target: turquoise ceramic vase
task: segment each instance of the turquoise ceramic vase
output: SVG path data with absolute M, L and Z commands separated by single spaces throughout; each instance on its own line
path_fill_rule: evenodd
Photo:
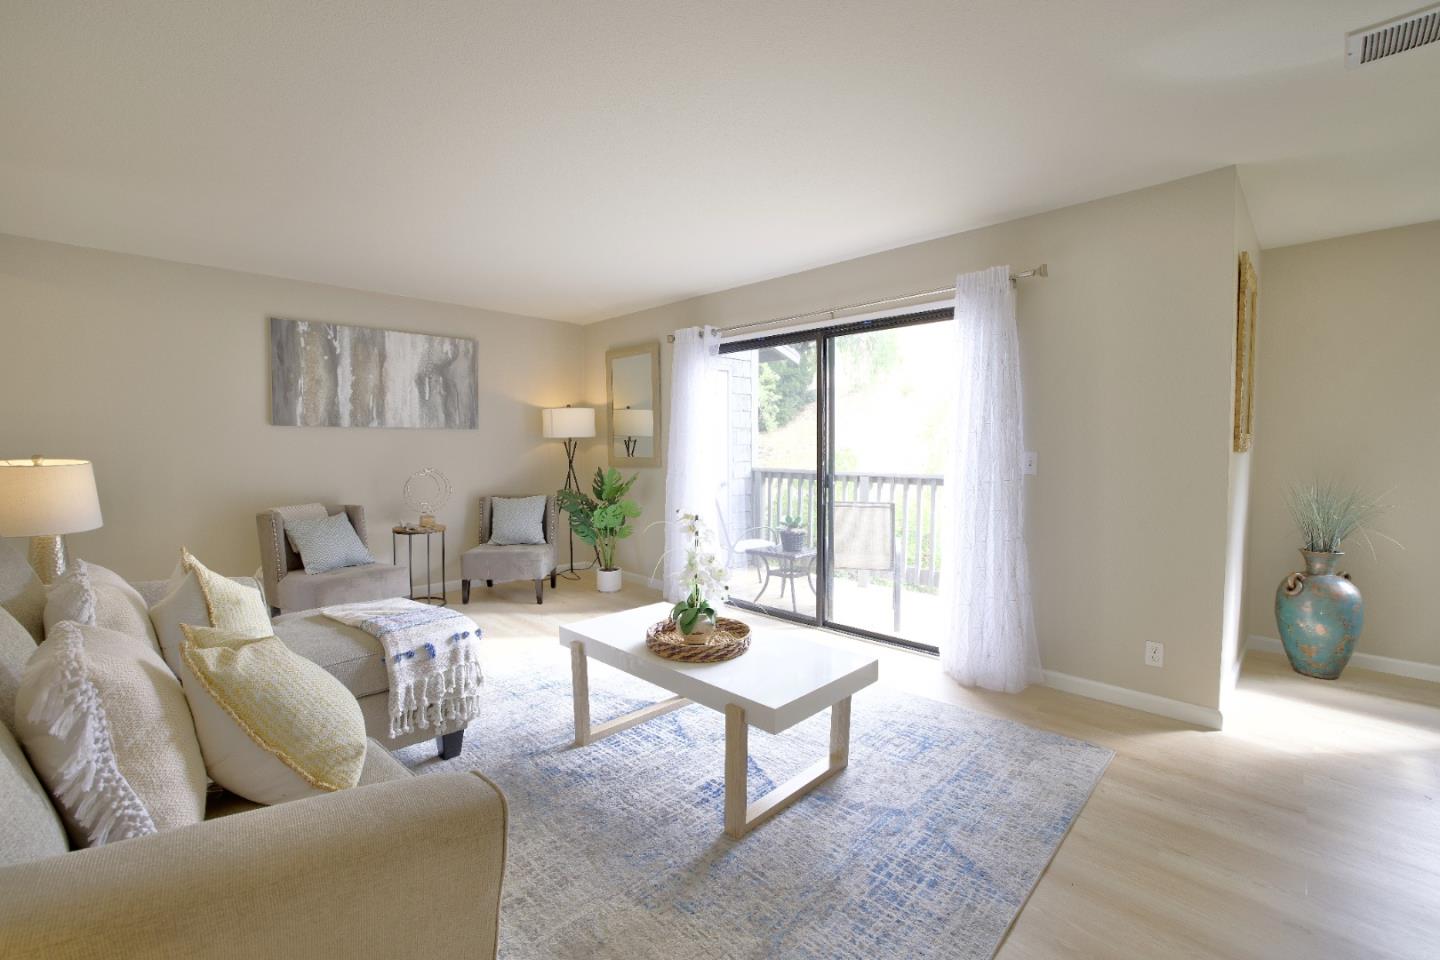
M 1294 670 L 1306 676 L 1332 680 L 1339 677 L 1352 655 L 1363 626 L 1363 601 L 1359 590 L 1345 573 L 1336 573 L 1335 567 L 1343 553 L 1300 550 L 1305 564 L 1305 571 L 1290 574 L 1277 590 L 1275 604 L 1276 619 L 1285 652 Z

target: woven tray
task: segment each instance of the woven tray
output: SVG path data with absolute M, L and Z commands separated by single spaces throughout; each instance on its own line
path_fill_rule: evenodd
M 701 643 L 694 642 L 694 638 L 686 639 L 672 620 L 667 618 L 647 628 L 646 643 L 648 649 L 659 656 L 675 661 L 709 663 L 730 660 L 743 654 L 750 647 L 750 627 L 742 622 L 720 616 L 716 622 L 715 630 Z

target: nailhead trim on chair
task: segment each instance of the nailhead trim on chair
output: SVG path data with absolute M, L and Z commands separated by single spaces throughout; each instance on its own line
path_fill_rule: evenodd
M 275 552 L 275 578 L 277 585 L 288 572 L 285 562 L 283 532 L 280 516 L 277 512 L 271 511 L 270 516 L 270 521 L 272 529 L 272 540 Z

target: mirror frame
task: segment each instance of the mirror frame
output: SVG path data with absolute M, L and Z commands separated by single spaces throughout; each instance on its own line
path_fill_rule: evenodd
M 662 427 L 660 374 L 660 345 L 657 340 L 646 344 L 609 350 L 605 353 L 607 398 L 606 405 L 606 438 L 608 463 L 614 467 L 658 468 L 663 465 L 661 441 Z M 616 438 L 613 431 L 614 393 L 613 384 L 613 364 L 616 360 L 637 356 L 648 356 L 650 360 L 654 430 L 652 441 L 652 457 L 616 457 Z

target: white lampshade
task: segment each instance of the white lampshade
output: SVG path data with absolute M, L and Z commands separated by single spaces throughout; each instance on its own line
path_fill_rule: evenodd
M 625 408 L 613 411 L 613 435 L 623 437 L 647 438 L 653 436 L 653 414 L 651 410 Z
M 0 537 L 40 537 L 80 532 L 95 529 L 103 525 L 92 463 L 84 460 L 37 458 L 0 461 Z
M 594 408 L 586 407 L 562 407 L 542 410 L 543 437 L 551 439 L 567 439 L 590 438 L 596 435 Z

